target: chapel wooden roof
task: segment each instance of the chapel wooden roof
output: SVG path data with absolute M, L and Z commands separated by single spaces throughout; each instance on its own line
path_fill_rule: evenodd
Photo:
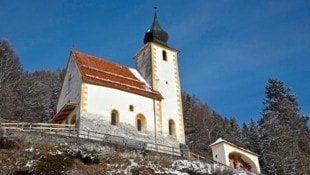
M 63 119 L 67 117 L 78 105 L 79 104 L 68 103 L 66 104 L 65 104 L 53 118 L 52 121 L 52 123 L 61 123 Z
M 82 76 L 83 82 L 94 84 L 98 85 L 112 88 L 147 97 L 159 100 L 164 99 L 158 91 L 154 91 L 142 78 L 138 72 L 134 69 L 131 69 L 127 67 L 108 61 L 104 59 L 93 56 L 75 50 L 71 50 L 71 54 L 77 65 Z

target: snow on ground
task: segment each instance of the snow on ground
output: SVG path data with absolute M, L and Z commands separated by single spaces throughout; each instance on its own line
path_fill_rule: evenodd
M 225 174 L 225 172 L 230 174 L 239 175 L 254 175 L 254 173 L 245 172 L 231 169 L 218 164 L 210 164 L 198 161 L 181 160 L 177 160 L 173 161 L 171 168 L 164 168 L 157 164 L 155 164 L 151 162 L 146 162 L 146 165 L 141 165 L 135 162 L 133 161 L 135 160 L 130 160 L 131 164 L 126 168 L 125 174 L 131 175 L 130 170 L 136 168 L 142 167 L 147 168 L 154 170 L 155 175 L 156 174 L 168 174 L 179 175 L 183 175 L 198 174 L 196 175 L 203 174 L 207 174 L 220 173 Z

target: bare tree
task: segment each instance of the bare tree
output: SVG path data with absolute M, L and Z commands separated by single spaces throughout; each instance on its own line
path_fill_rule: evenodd
M 17 116 L 19 121 L 36 122 L 47 122 L 54 116 L 56 112 L 56 108 L 58 97 L 61 87 L 63 72 L 61 69 L 56 72 L 48 71 L 36 71 L 32 73 L 25 74 L 20 86 L 21 87 L 18 92 L 18 103 Z
M 207 146 L 215 141 L 218 137 L 227 137 L 229 132 L 232 137 L 238 136 L 238 134 L 232 132 L 238 131 L 239 127 L 234 119 L 231 126 L 230 120 L 222 117 L 217 113 L 211 109 L 208 105 L 202 103 L 193 96 L 191 96 L 183 92 L 182 95 L 183 106 L 185 126 L 186 142 L 190 149 L 195 152 L 207 156 L 211 156 L 211 149 Z M 236 138 L 230 137 L 230 139 L 239 140 Z
M 0 42 L 0 116 L 1 118 L 10 119 L 14 119 L 15 113 L 15 104 L 17 96 L 16 91 L 18 87 L 23 72 L 22 67 L 17 56 L 15 54 L 8 41 L 7 40 L 3 40 L 1 41 Z

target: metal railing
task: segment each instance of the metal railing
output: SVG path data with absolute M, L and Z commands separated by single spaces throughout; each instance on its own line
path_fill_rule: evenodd
M 188 154 L 188 160 L 194 160 L 203 161 L 207 163 L 218 164 L 231 170 L 235 170 L 235 169 L 225 164 L 218 162 L 214 160 L 200 155 L 189 151 Z
M 119 144 L 128 147 L 144 150 L 152 151 L 173 155 L 180 156 L 181 152 L 180 148 L 172 147 L 169 146 L 152 143 L 142 141 L 134 139 L 131 139 L 120 136 L 111 135 L 109 134 L 92 131 L 86 130 L 79 130 L 78 137 L 93 140 L 102 141 L 108 143 Z
M 180 148 L 173 147 L 152 143 L 142 141 L 134 139 L 125 138 L 125 137 L 108 134 L 94 131 L 86 130 L 77 130 L 75 125 L 65 124 L 61 124 L 39 123 L 15 122 L 8 122 L 6 123 L 1 123 L 1 127 L 6 130 L 21 131 L 28 131 L 45 132 L 50 134 L 65 135 L 86 139 L 105 142 L 105 143 L 109 143 L 116 144 L 138 149 L 158 152 L 172 155 L 181 156 L 181 152 Z
M 188 154 L 188 159 L 191 160 L 195 160 L 204 161 L 210 163 L 220 163 L 218 162 L 217 162 L 211 159 L 200 155 L 189 151 Z

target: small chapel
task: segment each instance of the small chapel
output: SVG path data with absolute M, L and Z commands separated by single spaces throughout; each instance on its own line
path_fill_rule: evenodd
M 168 33 L 161 28 L 155 7 L 154 18 L 152 24 L 145 34 L 143 42 L 144 44 L 134 57 L 136 67 L 132 68 L 112 62 L 106 59 L 100 58 L 75 50 L 71 50 L 66 67 L 66 73 L 58 101 L 56 114 L 52 120 L 53 123 L 66 124 L 74 124 L 77 130 L 88 130 L 139 140 L 150 143 L 179 147 L 180 144 L 185 144 L 185 139 L 183 115 L 180 81 L 178 63 L 178 55 L 179 51 L 167 45 L 168 37 Z
M 209 145 L 209 146 L 212 150 L 213 160 L 217 162 L 221 163 L 235 169 L 250 171 L 248 172 L 260 173 L 260 167 L 258 158 L 258 154 L 255 153 L 243 148 L 236 145 L 221 138 L 218 138 L 215 142 Z

